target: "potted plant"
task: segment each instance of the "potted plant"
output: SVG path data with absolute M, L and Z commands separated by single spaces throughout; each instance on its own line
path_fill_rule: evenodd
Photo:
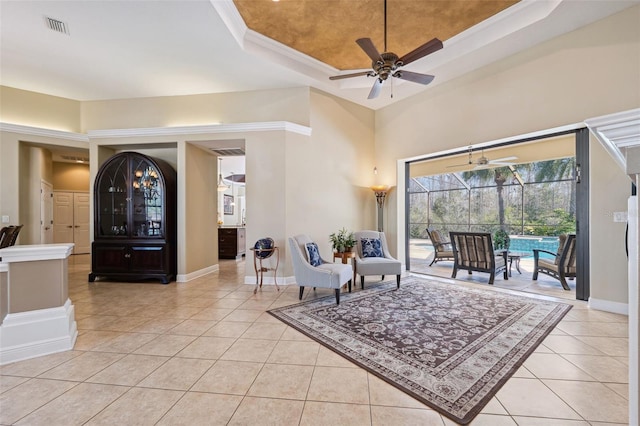
M 356 243 L 353 232 L 350 232 L 343 228 L 336 233 L 331 233 L 329 237 L 332 244 L 332 249 L 339 253 L 347 252 L 352 250 Z
M 510 245 L 510 238 L 508 234 L 505 230 L 501 229 L 496 231 L 493 237 L 494 249 L 499 250 L 508 250 Z

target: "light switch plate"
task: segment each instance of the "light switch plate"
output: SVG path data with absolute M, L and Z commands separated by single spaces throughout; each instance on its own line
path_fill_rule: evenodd
M 10 217 L 7 215 L 3 215 L 2 218 L 2 223 L 9 223 L 10 221 Z
M 614 222 L 627 222 L 627 212 L 613 212 L 613 216 Z

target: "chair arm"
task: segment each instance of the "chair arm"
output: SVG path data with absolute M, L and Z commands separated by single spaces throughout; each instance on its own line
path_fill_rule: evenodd
M 442 247 L 450 246 L 451 248 L 451 242 L 441 242 L 439 243 L 432 243 L 434 247 L 434 248 L 439 249 Z
M 539 253 L 542 252 L 550 255 L 554 257 L 556 257 L 557 254 L 543 249 L 533 249 L 534 259 L 536 259 L 537 260 L 539 256 Z

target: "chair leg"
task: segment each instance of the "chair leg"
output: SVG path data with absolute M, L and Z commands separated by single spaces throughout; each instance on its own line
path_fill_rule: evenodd
M 456 278 L 457 272 L 457 266 L 456 268 L 455 263 L 454 265 L 452 274 L 452 278 Z
M 350 294 L 352 291 L 352 280 L 349 280 L 348 283 L 348 290 Z
M 436 257 L 434 254 L 434 257 L 432 261 L 429 265 L 430 266 L 432 266 L 436 261 Z
M 364 289 L 364 276 L 361 275 L 361 288 Z
M 538 279 L 538 272 L 537 268 L 536 268 L 533 273 L 532 280 L 535 281 Z
M 381 280 L 384 280 L 385 276 L 386 275 L 382 275 Z
M 397 289 L 401 288 L 400 287 L 400 284 L 401 276 L 399 273 L 397 276 Z
M 568 284 L 564 275 L 560 275 L 559 279 L 561 283 L 564 290 L 570 290 L 570 288 Z
M 489 284 L 492 285 L 493 285 L 495 276 L 495 274 L 496 273 L 492 272 L 490 274 Z
M 503 272 L 503 276 L 504 280 L 508 280 L 508 272 L 506 268 L 505 269 Z
M 338 288 L 339 289 L 335 289 L 336 304 L 339 305 L 340 301 L 340 289 Z
M 299 293 L 299 300 L 301 300 L 303 295 L 304 290 L 304 286 L 300 286 Z

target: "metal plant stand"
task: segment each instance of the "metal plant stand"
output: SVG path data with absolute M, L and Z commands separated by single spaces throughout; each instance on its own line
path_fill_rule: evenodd
M 254 263 L 254 267 L 256 274 L 256 285 L 253 293 L 256 294 L 259 287 L 261 290 L 263 283 L 263 276 L 264 272 L 273 271 L 274 275 L 274 281 L 277 291 L 280 291 L 277 281 L 277 271 L 279 264 L 279 248 L 273 245 L 273 240 L 267 239 L 259 240 L 254 247 L 250 248 L 253 253 Z M 275 255 L 276 262 L 275 267 L 267 267 L 263 265 L 263 261 Z M 271 244 L 260 244 L 265 240 L 270 240 Z

